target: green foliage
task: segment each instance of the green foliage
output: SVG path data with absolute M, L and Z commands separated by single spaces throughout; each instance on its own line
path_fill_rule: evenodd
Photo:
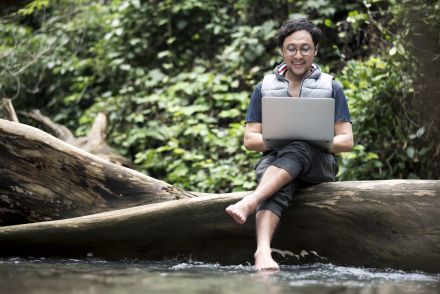
M 256 185 L 252 167 L 259 154 L 246 151 L 242 145 L 244 119 L 250 95 L 256 83 L 280 61 L 276 38 L 277 27 L 288 17 L 300 15 L 307 16 L 320 25 L 326 36 L 321 44 L 318 62 L 336 73 L 345 90 L 351 108 L 357 145 L 352 152 L 342 156 L 340 179 L 375 179 L 422 176 L 421 170 L 429 150 L 419 144 L 430 134 L 421 122 L 408 123 L 406 116 L 413 117 L 410 105 L 400 99 L 414 94 L 413 77 L 410 73 L 413 60 L 404 58 L 407 54 L 403 36 L 396 35 L 389 13 L 405 19 L 403 6 L 393 2 L 387 6 L 381 1 L 361 1 L 348 4 L 344 1 L 262 1 L 258 0 L 222 1 L 212 0 L 142 1 L 136 0 L 92 1 L 38 1 L 29 3 L 25 15 L 13 14 L 3 17 L 0 34 L 0 94 L 14 98 L 16 109 L 40 108 L 56 121 L 65 125 L 80 135 L 86 134 L 97 113 L 103 111 L 109 115 L 109 142 L 137 164 L 139 170 L 188 190 L 216 192 L 252 189 Z M 427 20 L 438 23 L 438 13 Z
M 347 19 L 356 31 L 368 30 L 368 36 L 376 48 L 374 56 L 365 61 L 355 60 L 350 61 L 342 72 L 342 78 L 349 100 L 354 120 L 354 131 L 359 145 L 351 152 L 342 156 L 343 168 L 339 179 L 400 178 L 428 178 L 440 176 L 439 154 L 440 146 L 438 126 L 440 109 L 436 101 L 440 91 L 439 83 L 431 83 L 432 78 L 438 76 L 439 60 L 435 57 L 440 55 L 440 42 L 439 29 L 440 1 L 433 1 L 429 4 L 425 1 L 376 1 L 365 1 L 368 10 L 364 13 L 350 13 Z
M 342 167 L 340 175 L 340 180 L 351 179 L 386 179 L 396 177 L 413 177 L 415 165 L 426 154 L 427 148 L 420 148 L 416 147 L 424 133 L 424 129 L 410 124 L 406 124 L 402 117 L 406 111 L 398 101 L 400 97 L 410 94 L 414 91 L 409 77 L 401 72 L 393 71 L 390 63 L 378 57 L 372 57 L 365 61 L 350 61 L 340 75 L 341 81 L 349 102 L 349 106 L 353 120 L 353 127 L 357 145 L 352 152 L 342 154 Z
M 414 95 L 409 95 L 402 99 L 404 104 L 415 109 L 411 117 L 414 122 L 424 131 L 410 133 L 410 137 L 421 135 L 422 140 L 406 153 L 410 156 L 414 155 L 416 159 L 420 156 L 423 167 L 416 173 L 423 177 L 429 177 L 440 178 L 440 130 L 438 126 L 440 122 L 440 105 L 437 100 L 440 95 L 440 85 L 436 80 L 440 73 L 440 0 L 428 1 L 410 1 L 406 0 L 398 4 L 394 0 L 391 12 L 395 16 L 393 24 L 399 29 L 393 44 L 392 50 L 396 53 L 393 58 L 395 68 L 399 67 L 412 78 L 414 86 Z
M 22 15 L 29 15 L 33 13 L 34 13 L 35 10 L 40 10 L 49 6 L 49 0 L 35 0 L 26 5 L 26 7 L 19 10 L 18 13 Z

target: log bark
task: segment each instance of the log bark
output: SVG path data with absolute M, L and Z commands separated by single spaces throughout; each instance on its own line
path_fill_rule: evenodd
M 340 265 L 440 272 L 440 181 L 416 180 L 391 180 L 384 181 L 326 183 L 302 189 L 295 197 L 293 204 L 283 216 L 273 241 L 274 258 L 283 264 L 297 264 L 307 262 L 329 262 Z M 0 228 L 0 255 L 5 256 L 50 256 L 84 258 L 92 256 L 97 258 L 116 259 L 126 258 L 156 260 L 171 258 L 189 259 L 227 264 L 252 263 L 255 246 L 254 218 L 250 217 L 245 225 L 237 225 L 224 211 L 227 206 L 243 197 L 245 192 L 225 195 L 212 195 L 147 205 L 71 219 L 13 226 Z
M 22 124 L 0 119 L 0 225 L 6 225 L 68 218 L 151 203 L 172 200 L 195 196 L 190 193 L 178 189 L 162 181 L 157 180 L 135 171 L 115 164 L 77 148 L 38 129 Z

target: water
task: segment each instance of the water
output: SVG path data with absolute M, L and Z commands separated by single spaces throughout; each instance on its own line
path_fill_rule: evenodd
M 195 262 L 184 263 L 176 261 L 150 262 L 130 261 L 113 262 L 93 259 L 82 260 L 64 259 L 27 259 L 12 258 L 8 259 L 0 259 L 0 293 L 126 293 L 130 294 L 143 293 L 240 293 L 356 293 L 362 294 L 421 293 L 440 293 L 440 274 L 430 274 L 419 272 L 406 272 L 394 270 L 382 270 L 337 266 L 329 264 L 314 264 L 299 266 L 282 266 L 280 272 L 255 272 L 251 265 L 225 266 Z

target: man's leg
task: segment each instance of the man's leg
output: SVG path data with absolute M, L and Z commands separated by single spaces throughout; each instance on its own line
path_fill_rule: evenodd
M 261 179 L 256 191 L 234 205 L 228 207 L 227 212 L 239 223 L 244 223 L 248 215 L 253 212 L 248 206 L 252 209 L 255 202 L 263 203 L 258 206 L 257 219 L 257 249 L 255 253 L 255 265 L 256 269 L 278 269 L 278 264 L 272 259 L 270 245 L 273 235 L 278 223 L 283 209 L 287 207 L 288 203 L 298 187 L 298 182 L 297 177 L 305 173 L 308 180 L 321 182 L 331 180 L 331 176 L 328 180 L 325 174 L 330 174 L 334 178 L 332 164 L 335 164 L 330 154 L 327 154 L 304 142 L 292 142 L 273 158 L 269 158 L 268 162 L 259 164 L 256 170 L 257 176 L 257 180 Z M 279 173 L 280 170 L 285 172 L 283 177 L 283 172 Z M 327 159 L 331 159 L 329 164 Z M 261 189 L 259 193 L 256 192 Z
M 267 199 L 257 207 L 256 222 L 257 248 L 254 256 L 255 260 L 255 268 L 258 270 L 278 270 L 279 268 L 277 263 L 273 259 L 271 253 L 271 242 L 283 211 L 289 206 L 293 196 L 299 187 L 300 182 L 296 179 L 286 185 L 273 195 Z
M 301 173 L 304 168 L 307 170 L 309 166 L 309 159 L 306 143 L 299 141 L 293 141 L 278 152 L 269 154 L 259 165 L 256 170 L 257 176 L 259 183 L 256 190 L 251 194 L 235 204 L 227 207 L 226 211 L 238 224 L 244 224 L 249 214 L 253 213 L 257 206 L 275 193 Z M 258 179 L 261 175 L 261 180 Z
M 271 196 L 287 184 L 293 180 L 293 176 L 288 172 L 285 169 L 274 166 L 269 166 L 264 173 L 263 176 L 256 189 L 253 193 L 245 197 L 234 205 L 231 205 L 226 208 L 226 212 L 239 224 L 244 224 L 248 216 L 252 213 L 254 213 L 258 205 Z
M 280 218 L 276 214 L 269 210 L 259 210 L 256 215 L 256 223 L 257 243 L 257 247 L 256 251 L 254 255 L 255 261 L 255 269 L 260 270 L 278 270 L 279 268 L 278 264 L 273 260 L 271 253 L 271 248 L 270 244 L 274 233 Z

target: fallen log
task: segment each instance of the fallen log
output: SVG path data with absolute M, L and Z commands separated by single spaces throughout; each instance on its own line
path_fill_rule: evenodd
M 99 112 L 87 136 L 79 137 L 75 137 L 71 131 L 66 127 L 52 121 L 49 117 L 42 115 L 38 109 L 35 109 L 29 112 L 19 111 L 20 115 L 31 119 L 41 125 L 41 126 L 59 139 L 64 141 L 74 146 L 110 161 L 114 163 L 132 168 L 133 164 L 126 158 L 120 154 L 106 143 L 105 138 L 106 140 L 107 117 L 103 112 Z M 19 122 L 19 121 L 12 103 L 12 100 L 8 98 L 1 98 L 0 111 L 2 111 L 7 120 L 15 122 Z
M 68 218 L 141 205 L 195 196 L 190 193 L 180 190 L 168 184 L 138 172 L 113 163 L 73 146 L 50 135 L 36 128 L 23 124 L 0 119 L 0 225 L 7 225 Z
M 102 112 L 97 115 L 93 124 L 87 136 L 79 137 L 75 137 L 71 131 L 66 127 L 52 121 L 49 117 L 42 115 L 39 110 L 33 110 L 29 112 L 18 112 L 24 116 L 30 118 L 42 125 L 43 129 L 48 129 L 50 133 L 57 137 L 57 138 L 83 150 L 110 161 L 111 162 L 129 167 L 133 167 L 133 164 L 126 158 L 121 155 L 114 149 L 107 144 L 105 140 L 106 139 L 107 119 L 106 115 Z
M 335 264 L 381 268 L 393 268 L 407 270 L 420 270 L 428 272 L 440 272 L 440 181 L 422 180 L 390 180 L 382 181 L 325 183 L 300 190 L 282 219 L 273 241 L 274 258 L 281 263 L 295 264 L 307 262 L 330 262 Z M 12 226 L 0 228 L 0 256 L 46 256 L 85 258 L 92 256 L 98 258 L 113 259 L 132 258 L 137 259 L 160 260 L 171 258 L 189 259 L 227 264 L 251 263 L 255 245 L 254 218 L 250 217 L 245 225 L 237 225 L 224 211 L 225 207 L 243 197 L 246 193 L 213 195 L 153 204 L 70 219 Z

